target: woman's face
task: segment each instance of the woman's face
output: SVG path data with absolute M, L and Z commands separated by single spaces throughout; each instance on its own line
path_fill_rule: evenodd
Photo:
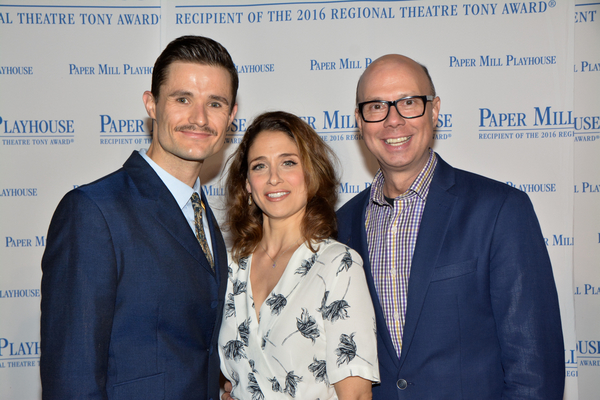
M 294 141 L 285 133 L 280 131 L 262 131 L 256 137 L 248 152 L 248 172 L 246 188 L 252 196 L 253 200 L 267 218 L 272 219 L 290 219 L 301 221 L 304 214 L 307 201 L 307 193 L 303 169 L 298 148 Z

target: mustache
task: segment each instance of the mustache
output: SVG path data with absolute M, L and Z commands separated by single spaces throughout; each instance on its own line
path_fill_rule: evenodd
M 174 130 L 177 131 L 191 131 L 197 133 L 206 133 L 215 136 L 217 136 L 217 131 L 207 126 L 201 126 L 190 124 L 191 125 L 186 125 L 176 126 Z

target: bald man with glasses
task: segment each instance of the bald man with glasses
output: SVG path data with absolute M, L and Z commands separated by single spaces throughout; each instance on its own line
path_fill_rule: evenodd
M 352 199 L 338 211 L 339 241 L 357 250 L 362 257 L 377 317 L 378 348 L 381 383 L 373 388 L 373 399 L 473 399 L 517 399 L 562 400 L 564 388 L 564 349 L 557 293 L 547 249 L 532 204 L 525 193 L 490 179 L 453 168 L 432 150 L 434 131 L 440 108 L 440 101 L 426 67 L 402 55 L 386 55 L 373 62 L 360 78 L 357 89 L 356 119 L 366 145 L 381 166 L 371 186 Z

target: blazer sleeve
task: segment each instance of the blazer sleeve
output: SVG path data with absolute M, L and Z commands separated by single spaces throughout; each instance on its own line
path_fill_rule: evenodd
M 40 369 L 43 399 L 107 399 L 106 386 L 108 362 L 108 351 L 114 313 L 117 281 L 116 257 L 108 225 L 98 205 L 81 191 L 75 190 L 65 196 L 55 212 L 48 232 L 46 248 L 42 261 L 41 338 L 41 350 Z
M 516 191 L 510 191 L 498 215 L 492 241 L 490 256 L 490 290 L 494 317 L 496 321 L 501 350 L 501 358 L 505 377 L 502 399 L 537 399 L 541 400 L 562 399 L 564 388 L 564 349 L 558 298 L 549 257 L 539 224 L 531 203 L 527 195 Z

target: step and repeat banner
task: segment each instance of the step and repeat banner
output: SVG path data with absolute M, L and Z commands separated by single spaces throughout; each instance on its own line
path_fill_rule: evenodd
M 594 399 L 600 389 L 600 191 L 600 3 L 542 1 L 481 3 L 462 1 L 205 1 L 168 0 L 12 1 L 0 0 L 0 304 L 0 399 L 40 399 L 39 346 L 40 263 L 50 218 L 61 197 L 70 190 L 118 169 L 132 151 L 149 147 L 149 119 L 142 104 L 142 92 L 149 89 L 154 61 L 168 41 L 185 34 L 207 35 L 223 44 L 231 53 L 240 75 L 239 110 L 222 151 L 205 163 L 201 177 L 204 190 L 219 216 L 224 216 L 222 174 L 226 157 L 233 152 L 253 118 L 265 110 L 283 110 L 302 116 L 339 155 L 342 171 L 339 206 L 369 185 L 378 165 L 365 147 L 354 118 L 356 82 L 368 64 L 383 54 L 400 52 L 428 66 L 442 104 L 435 135 L 435 149 L 449 164 L 502 181 L 527 193 L 534 203 L 552 261 L 560 299 L 565 345 L 566 386 L 564 399 Z
M 574 126 L 575 140 L 573 149 L 574 169 L 574 208 L 573 212 L 574 240 L 573 250 L 574 254 L 573 268 L 576 338 L 575 346 L 567 351 L 566 358 L 567 371 L 578 376 L 579 399 L 592 399 L 600 397 L 600 307 L 600 2 L 575 2 L 574 56 Z

